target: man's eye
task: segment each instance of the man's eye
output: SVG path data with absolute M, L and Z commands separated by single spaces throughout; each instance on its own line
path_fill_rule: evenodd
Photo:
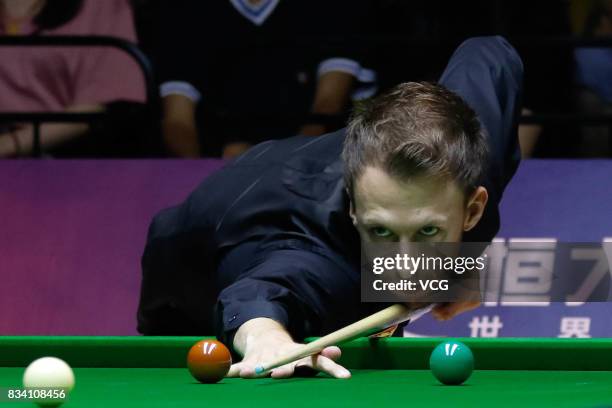
M 418 232 L 422 235 L 425 236 L 432 236 L 436 235 L 439 231 L 439 228 L 437 227 L 432 226 L 428 226 L 423 228 Z
M 379 237 L 384 238 L 388 237 L 392 235 L 392 233 L 389 229 L 382 227 L 374 227 L 373 229 L 372 227 L 372 232 L 375 236 Z

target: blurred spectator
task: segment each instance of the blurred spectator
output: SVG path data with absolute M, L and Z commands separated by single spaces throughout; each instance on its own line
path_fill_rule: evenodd
M 468 37 L 490 35 L 496 32 L 498 1 L 486 0 L 464 0 L 457 2 L 445 0 L 379 0 L 377 4 L 377 11 L 371 23 L 375 25 L 375 34 L 385 39 L 375 49 L 375 58 L 381 91 L 392 87 L 399 83 L 409 81 L 437 81 L 444 69 L 451 55 L 459 44 Z
M 443 0 L 382 0 L 376 32 L 383 33 L 390 39 L 396 38 L 410 41 L 399 58 L 397 44 L 377 48 L 377 60 L 383 66 L 377 68 L 382 88 L 391 86 L 398 82 L 421 80 L 437 80 L 454 48 L 467 37 L 487 35 L 502 35 L 507 37 L 519 51 L 525 66 L 524 114 L 543 113 L 561 113 L 570 111 L 572 107 L 572 55 L 569 49 L 536 46 L 530 45 L 531 40 L 569 35 L 568 4 L 563 0 L 465 0 L 458 2 Z M 545 154 L 565 154 L 572 149 L 564 145 L 563 128 L 554 126 L 520 125 L 519 136 L 523 156 L 530 157 L 536 149 Z M 419 45 L 420 40 L 426 45 Z
M 165 142 L 171 154 L 184 157 L 206 155 L 234 157 L 253 144 L 268 139 L 287 137 L 297 133 L 319 135 L 340 126 L 326 123 L 325 118 L 345 113 L 352 96 L 367 96 L 373 93 L 375 73 L 364 68 L 363 48 L 354 38 L 365 35 L 368 0 L 301 1 L 287 0 L 236 0 L 213 2 L 174 0 L 162 2 L 157 25 L 161 37 L 156 39 L 158 46 L 155 59 L 161 81 L 161 94 L 163 98 L 163 130 Z
M 51 112 L 67 111 L 76 112 L 94 112 L 104 110 L 107 103 L 118 101 L 144 102 L 145 97 L 145 87 L 142 73 L 136 63 L 121 51 L 102 47 L 81 48 L 67 47 L 0 47 L 0 112 Z M 135 42 L 136 38 L 131 9 L 127 0 L 0 0 L 0 36 L 90 35 L 112 36 Z M 32 151 L 33 127 L 28 124 L 11 124 L 0 127 L 0 157 L 24 155 Z M 87 124 L 46 124 L 41 127 L 41 142 L 44 147 L 53 147 L 82 136 L 89 129 Z
M 608 47 L 603 48 L 587 47 L 576 49 L 575 53 L 576 67 L 577 65 L 576 79 L 579 89 L 577 101 L 580 111 L 587 114 L 612 114 L 612 48 Z M 612 0 L 600 0 L 593 3 L 582 28 L 582 35 L 588 38 L 599 38 L 606 37 L 612 40 Z M 581 131 L 582 141 L 580 151 L 582 156 L 609 156 L 611 152 L 611 137 L 610 126 L 584 126 Z
M 527 0 L 505 0 L 499 11 L 501 24 L 500 33 L 517 40 L 515 44 L 523 60 L 525 72 L 524 81 L 523 114 L 562 114 L 574 111 L 572 81 L 574 68 L 571 48 L 538 45 L 539 39 L 564 38 L 571 36 L 568 0 L 542 0 L 534 2 Z M 575 148 L 577 141 L 573 127 L 566 124 L 549 123 L 541 125 L 519 125 L 519 138 L 523 157 L 540 156 L 568 156 L 575 155 Z

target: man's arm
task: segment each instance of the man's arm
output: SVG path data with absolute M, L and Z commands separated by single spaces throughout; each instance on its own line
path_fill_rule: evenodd
M 313 33 L 316 37 L 333 39 L 338 38 L 345 38 L 342 42 L 332 41 L 324 42 L 311 50 L 311 61 L 317 64 L 317 84 L 310 112 L 315 115 L 324 115 L 331 116 L 345 114 L 353 96 L 354 92 L 359 92 L 361 87 L 372 88 L 375 81 L 375 73 L 371 70 L 365 68 L 368 64 L 369 47 L 357 41 L 360 36 L 367 37 L 370 31 L 374 9 L 370 2 L 356 2 L 348 0 L 336 0 L 332 2 L 314 2 L 325 7 L 325 13 L 318 13 L 316 26 L 312 27 Z M 303 135 L 316 136 L 335 130 L 322 123 L 304 123 L 299 133 Z
M 84 123 L 47 123 L 40 126 L 40 142 L 43 149 L 57 146 L 61 144 L 78 138 L 86 134 L 90 129 L 88 124 Z M 0 134 L 0 157 L 7 157 L 26 156 L 31 154 L 34 143 L 34 126 L 29 124 L 18 128 L 13 132 L 4 134 Z M 87 105 L 83 104 L 67 108 L 64 112 L 81 113 L 94 113 L 104 111 L 104 105 L 92 104 Z
M 345 265 L 319 253 L 301 248 L 270 250 L 252 261 L 252 265 L 239 275 L 239 279 L 221 292 L 217 309 L 218 335 L 238 353 L 244 357 L 242 361 L 234 366 L 230 372 L 230 376 L 253 377 L 256 364 L 271 360 L 298 347 L 301 338 L 320 333 L 325 320 L 341 320 L 346 318 L 344 310 L 358 296 L 357 275 Z M 275 369 L 272 373 L 273 378 L 291 376 L 296 366 L 305 366 L 323 371 L 335 377 L 342 378 L 349 376 L 348 371 L 334 362 L 340 355 L 338 347 L 329 347 L 317 356 Z
M 198 132 L 196 122 L 196 102 L 183 95 L 177 94 L 169 94 L 163 98 L 163 110 L 162 131 L 165 144 L 170 154 L 174 156 L 186 158 L 196 158 L 200 156 L 200 147 L 198 137 Z
M 318 80 L 313 104 L 310 113 L 324 115 L 337 115 L 343 113 L 347 106 L 355 83 L 355 77 L 351 74 L 339 71 L 330 71 L 321 75 Z M 327 129 L 324 124 L 312 123 L 306 123 L 301 129 L 299 133 L 303 135 L 312 136 L 317 136 L 326 133 Z
M 520 158 L 517 131 L 518 118 L 520 113 L 523 76 L 523 65 L 520 57 L 514 48 L 502 37 L 481 37 L 467 40 L 455 51 L 440 80 L 441 84 L 461 96 L 476 112 L 488 139 L 490 160 L 486 185 L 490 197 L 483 217 L 478 226 L 464 236 L 465 241 L 489 242 L 497 232 L 499 225 L 499 213 L 497 208 L 505 187 L 515 172 Z M 432 312 L 433 316 L 440 320 L 447 320 L 459 314 L 476 308 L 479 304 L 479 299 L 470 299 L 463 302 L 448 303 L 437 306 Z
M 491 180 L 491 186 L 495 189 L 492 202 L 496 206 L 506 185 L 516 170 L 520 157 L 517 132 L 518 120 L 521 111 L 523 74 L 523 65 L 520 57 L 516 51 L 504 38 L 498 36 L 469 39 L 459 46 L 451 58 L 439 82 L 447 88 L 461 96 L 476 112 L 488 138 L 490 159 L 488 175 Z

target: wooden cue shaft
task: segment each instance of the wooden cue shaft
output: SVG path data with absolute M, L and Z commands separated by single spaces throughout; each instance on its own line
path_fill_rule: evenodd
M 370 333 L 382 330 L 394 324 L 404 321 L 410 311 L 404 304 L 395 304 L 354 323 L 318 339 L 288 354 L 266 364 L 259 365 L 256 369 L 257 375 L 278 367 L 320 352 L 326 347 L 339 344 L 360 336 L 370 331 Z

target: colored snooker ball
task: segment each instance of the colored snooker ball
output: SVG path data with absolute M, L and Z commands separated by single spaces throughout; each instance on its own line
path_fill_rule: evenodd
M 194 344 L 191 348 L 187 356 L 187 365 L 190 372 L 193 377 L 200 382 L 205 383 L 215 383 L 221 380 L 228 372 L 232 362 L 231 354 L 227 347 L 221 342 L 214 340 L 201 340 Z
M 459 385 L 466 381 L 472 373 L 474 366 L 474 358 L 472 352 L 468 346 L 458 341 L 446 341 L 436 346 L 431 354 L 429 363 L 431 371 L 437 380 L 446 385 Z

